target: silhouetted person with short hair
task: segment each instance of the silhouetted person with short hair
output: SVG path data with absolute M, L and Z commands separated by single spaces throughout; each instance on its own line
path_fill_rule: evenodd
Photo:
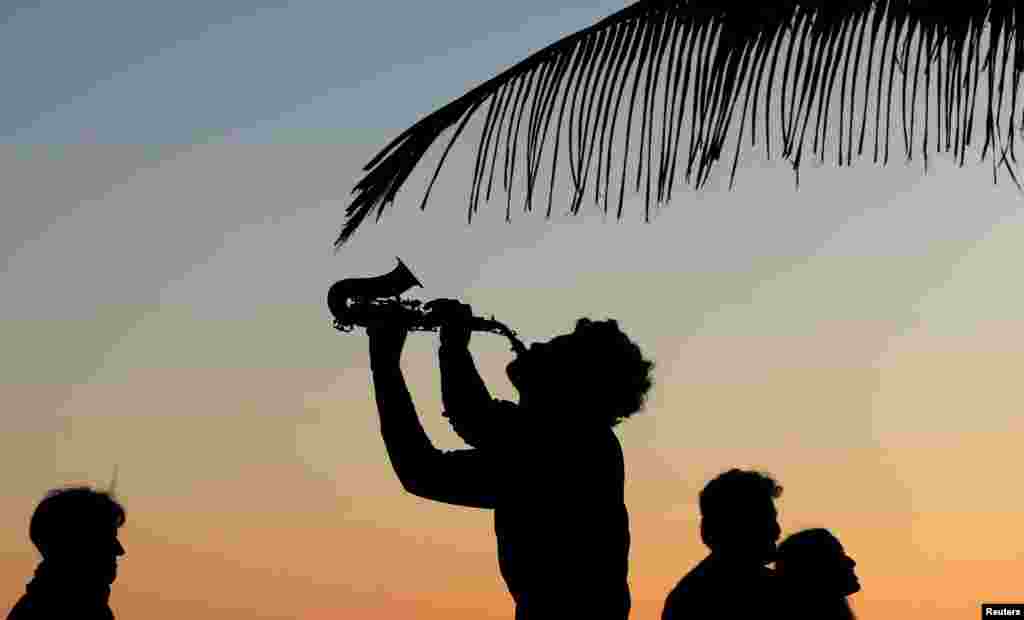
M 439 355 L 445 416 L 456 432 L 474 448 L 445 452 L 435 449 L 422 428 L 399 366 L 406 333 L 404 329 L 381 326 L 369 329 L 371 366 L 383 437 L 392 465 L 405 490 L 420 497 L 463 506 L 493 509 L 500 569 L 516 607 L 516 620 L 579 618 L 626 619 L 631 605 L 627 576 L 630 539 L 627 510 L 624 501 L 624 458 L 612 426 L 641 410 L 651 383 L 651 363 L 613 321 L 580 319 L 573 332 L 534 345 L 507 365 L 507 375 L 520 394 L 520 403 L 493 400 L 478 373 L 468 348 L 470 331 L 456 323 L 442 328 Z M 471 317 L 469 306 L 445 299 L 452 317 Z
M 770 613 L 775 601 L 773 572 L 765 566 L 773 560 L 780 532 L 774 500 L 782 494 L 782 488 L 769 474 L 732 468 L 708 482 L 699 495 L 699 506 L 701 515 L 700 530 L 702 540 L 711 553 L 679 581 L 668 596 L 662 614 L 662 620 L 697 620 L 720 618 L 774 617 Z
M 778 547 L 775 566 L 782 600 L 784 617 L 823 620 L 851 620 L 855 617 L 846 597 L 860 590 L 860 583 L 854 571 L 856 562 L 846 554 L 839 540 L 826 529 L 816 528 L 800 531 L 786 538 Z
M 124 508 L 107 493 L 86 487 L 76 487 L 51 490 L 35 509 L 30 524 L 29 537 L 43 558 L 25 592 L 9 614 L 7 620 L 112 620 L 114 616 L 108 605 L 111 585 L 116 578 L 118 557 L 126 554 L 118 539 L 118 530 L 125 522 Z

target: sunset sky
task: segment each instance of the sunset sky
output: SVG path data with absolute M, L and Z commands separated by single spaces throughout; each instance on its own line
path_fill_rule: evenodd
M 335 333 L 323 300 L 335 279 L 383 274 L 401 257 L 424 283 L 415 298 L 456 297 L 514 327 L 528 343 L 570 330 L 576 317 L 614 318 L 655 362 L 655 387 L 645 412 L 617 428 L 627 460 L 627 496 L 633 539 L 630 577 L 636 620 L 657 618 L 668 589 L 705 554 L 697 529 L 697 494 L 707 479 L 732 466 L 769 470 L 786 489 L 778 504 L 784 535 L 806 527 L 829 527 L 856 560 L 863 591 L 850 598 L 862 618 L 887 620 L 975 618 L 981 601 L 1023 602 L 1024 512 L 1020 450 L 1024 430 L 1019 372 L 1024 362 L 1024 220 L 1020 194 L 1007 179 L 995 186 L 988 163 L 958 168 L 938 157 L 926 173 L 919 162 L 806 167 L 797 191 L 790 166 L 749 151 L 731 192 L 723 169 L 701 193 L 678 187 L 672 203 L 644 224 L 642 197 L 629 195 L 620 223 L 590 207 L 575 217 L 513 211 L 507 224 L 502 192 L 468 226 L 465 209 L 474 149 L 455 150 L 425 212 L 417 210 L 423 183 L 412 183 L 378 224 L 369 221 L 337 255 L 331 248 L 362 166 L 399 131 L 522 57 L 625 6 L 621 0 L 290 2 L 241 0 L 158 2 L 38 0 L 8 3 L 0 11 L 0 77 L 5 86 L 0 125 L 0 187 L 3 191 L 0 387 L 6 422 L 0 437 L 0 613 L 16 601 L 38 560 L 27 533 L 31 510 L 49 488 L 74 483 L 106 485 L 119 467 L 117 492 L 129 515 L 121 536 L 126 550 L 110 604 L 119 619 L 512 618 L 512 604 L 498 572 L 490 513 L 429 502 L 402 493 L 379 436 L 363 332 Z M 435 335 L 409 337 L 403 367 L 425 426 L 442 449 L 462 447 L 441 417 Z M 517 398 L 503 371 L 511 355 L 501 337 L 482 333 L 472 340 L 479 367 L 496 397 Z

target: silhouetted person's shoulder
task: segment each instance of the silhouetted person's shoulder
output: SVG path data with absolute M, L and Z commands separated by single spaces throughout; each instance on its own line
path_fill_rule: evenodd
M 114 616 L 107 604 L 106 598 L 95 596 L 85 599 L 79 596 L 56 597 L 51 593 L 38 592 L 34 593 L 30 590 L 19 599 L 7 616 L 7 620 L 114 620 Z
M 774 602 L 773 586 L 774 572 L 770 569 L 762 566 L 755 569 L 738 569 L 725 563 L 717 561 L 711 556 L 703 560 L 680 580 L 667 597 L 662 614 L 662 620 L 674 620 L 731 617 L 746 617 L 745 614 L 764 614 Z
M 27 595 L 23 595 L 12 608 L 7 616 L 7 620 L 30 620 L 43 617 L 37 609 L 33 609 L 34 606 L 32 601 Z
M 687 617 L 699 610 L 705 610 L 713 597 L 709 597 L 709 587 L 714 586 L 714 581 L 708 577 L 709 560 L 705 559 L 684 576 L 670 592 L 666 599 L 662 615 L 663 620 L 673 620 Z
M 568 434 L 551 434 L 532 438 L 518 437 L 506 444 L 505 462 L 512 470 L 514 481 L 511 488 L 526 492 L 534 499 L 529 502 L 533 509 L 546 510 L 542 497 L 557 504 L 597 503 L 611 510 L 617 510 L 623 501 L 625 469 L 624 456 L 620 442 L 611 428 L 578 429 Z
M 6 620 L 114 620 L 114 615 L 107 605 L 106 597 L 95 596 L 85 599 L 79 596 L 69 597 L 54 596 L 50 593 L 35 593 L 31 591 L 22 596 L 9 613 Z

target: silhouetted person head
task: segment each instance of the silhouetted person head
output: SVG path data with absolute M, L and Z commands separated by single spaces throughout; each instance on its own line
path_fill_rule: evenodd
M 42 556 L 45 564 L 59 567 L 63 574 L 80 573 L 82 579 L 94 579 L 108 585 L 115 580 L 117 572 L 117 558 L 124 555 L 125 551 L 118 539 L 118 529 L 125 523 L 125 512 L 122 506 L 107 493 L 86 487 L 54 489 L 48 493 L 36 508 L 30 522 L 30 538 Z
M 730 469 L 709 481 L 699 495 L 702 540 L 711 550 L 713 555 L 733 561 L 767 564 L 774 558 L 776 543 L 781 533 L 774 500 L 782 494 L 782 487 L 769 475 L 761 472 L 736 469 Z
M 519 393 L 521 405 L 551 410 L 557 408 L 558 419 L 530 420 L 544 425 L 559 424 L 577 425 L 593 422 L 606 426 L 613 426 L 642 410 L 652 384 L 651 373 L 653 362 L 644 358 L 640 348 L 623 333 L 615 320 L 593 321 L 584 317 L 577 321 L 574 331 L 531 346 L 508 365 L 507 374 Z
M 788 537 L 779 545 L 776 560 L 776 570 L 778 575 L 801 589 L 838 597 L 845 597 L 860 590 L 860 583 L 854 571 L 856 562 L 847 555 L 839 540 L 826 529 L 817 528 L 800 531 Z
M 126 554 L 118 539 L 118 530 L 125 522 L 125 510 L 110 494 L 87 487 L 52 489 L 37 506 L 31 518 L 29 532 L 31 540 L 42 556 L 33 578 L 27 585 L 26 592 L 9 612 L 8 620 L 48 620 L 53 619 L 98 620 L 113 620 L 114 616 L 108 604 L 112 584 L 117 574 L 117 558 Z

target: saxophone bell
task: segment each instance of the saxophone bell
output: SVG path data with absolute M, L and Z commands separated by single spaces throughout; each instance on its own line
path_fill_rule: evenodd
M 438 331 L 446 319 L 435 312 L 431 312 L 420 300 L 400 299 L 401 294 L 413 287 L 422 285 L 420 281 L 400 259 L 396 257 L 398 264 L 389 272 L 380 276 L 344 279 L 336 282 L 330 287 L 327 296 L 328 309 L 334 318 L 333 327 L 342 332 L 350 332 L 357 326 L 365 327 L 372 324 L 397 323 L 412 331 Z M 472 331 L 484 331 L 502 335 L 509 339 L 513 351 L 518 355 L 525 351 L 526 347 L 518 338 L 516 332 L 492 317 L 488 319 L 474 316 L 469 319 L 469 326 Z

